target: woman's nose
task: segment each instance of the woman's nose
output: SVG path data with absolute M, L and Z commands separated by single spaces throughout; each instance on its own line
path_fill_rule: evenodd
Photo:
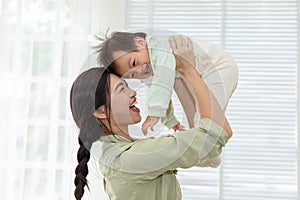
M 136 95 L 136 91 L 131 89 L 130 90 L 130 97 L 135 97 Z

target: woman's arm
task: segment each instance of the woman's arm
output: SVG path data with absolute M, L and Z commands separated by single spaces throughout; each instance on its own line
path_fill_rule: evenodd
M 211 94 L 202 78 L 200 76 L 194 66 L 194 58 L 193 47 L 191 39 L 189 37 L 186 41 L 182 36 L 170 36 L 169 41 L 176 59 L 176 70 L 181 73 L 187 84 L 190 88 L 190 91 L 194 94 L 196 102 L 198 103 L 201 118 L 208 118 L 210 119 L 222 127 L 227 133 L 228 137 L 232 137 L 232 131 L 230 126 L 225 116 L 220 107 L 216 101 L 215 97 Z

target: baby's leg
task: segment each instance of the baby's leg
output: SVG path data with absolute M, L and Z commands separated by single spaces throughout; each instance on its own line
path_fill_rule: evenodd
M 196 106 L 194 98 L 188 87 L 182 78 L 176 78 L 175 81 L 174 85 L 174 89 L 180 101 L 186 115 L 190 129 L 194 127 L 194 118 L 196 111 Z
M 223 62 L 219 63 L 213 68 L 207 71 L 203 72 L 202 76 L 205 82 L 206 82 L 209 89 L 215 97 L 224 113 L 226 109 L 229 101 L 233 93 L 236 88 L 238 79 L 238 74 L 236 65 L 233 60 L 229 60 L 229 56 L 226 61 L 225 59 Z
M 205 42 L 199 42 L 194 45 L 196 51 L 195 52 L 197 67 L 198 70 L 202 76 L 207 85 L 209 89 L 215 97 L 219 104 L 222 110 L 225 112 L 226 108 L 231 97 L 233 93 L 236 88 L 238 80 L 238 69 L 236 64 L 232 57 L 217 47 L 212 44 Z

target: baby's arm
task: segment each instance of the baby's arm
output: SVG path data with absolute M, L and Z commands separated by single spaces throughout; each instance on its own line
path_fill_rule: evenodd
M 148 127 L 152 128 L 158 122 L 159 118 L 166 117 L 169 104 L 172 94 L 175 78 L 175 68 L 176 64 L 175 59 L 169 44 L 167 38 L 161 37 L 152 37 L 149 42 L 149 54 L 151 59 L 151 63 L 154 68 L 154 74 L 150 90 L 150 93 L 148 97 L 148 116 L 143 126 L 143 132 L 146 133 Z
M 171 129 L 171 128 L 175 131 L 181 131 L 185 130 L 185 127 L 182 125 L 180 123 L 177 119 L 174 114 L 174 109 L 173 104 L 171 99 L 168 108 L 166 112 L 166 116 L 165 117 L 161 117 L 161 123 L 167 127 L 167 128 Z M 147 134 L 147 129 L 150 128 L 153 132 L 153 127 L 157 122 L 159 119 L 160 118 L 152 117 L 148 116 L 142 126 L 142 130 L 144 134 Z
M 153 131 L 153 128 L 160 118 L 166 117 L 167 113 L 167 108 L 169 107 L 169 103 L 171 98 L 171 93 L 167 88 L 162 86 L 164 84 L 158 84 L 157 82 L 153 83 L 150 90 L 150 94 L 148 98 L 148 116 L 142 126 L 142 131 L 146 136 L 147 132 L 148 127 L 149 128 Z M 169 122 L 171 125 L 174 119 L 171 119 L 172 121 Z
M 172 127 L 174 131 L 180 130 L 178 131 L 180 131 L 184 130 L 184 126 L 182 126 L 175 116 L 174 113 L 174 109 L 173 104 L 171 99 L 169 105 L 169 106 L 166 113 L 166 117 L 162 117 L 161 120 L 162 124 L 164 124 L 167 128 L 171 129 Z
M 178 122 L 178 121 L 175 116 L 174 113 L 174 109 L 173 105 L 172 100 L 170 100 L 168 108 L 166 112 L 166 116 L 161 118 L 161 120 L 162 124 L 166 126 L 166 127 L 170 129 L 174 127 Z
M 159 121 L 159 117 L 148 116 L 142 125 L 142 131 L 145 136 L 147 133 L 148 128 L 150 128 L 152 132 L 153 130 L 154 132 L 154 127 L 157 122 Z

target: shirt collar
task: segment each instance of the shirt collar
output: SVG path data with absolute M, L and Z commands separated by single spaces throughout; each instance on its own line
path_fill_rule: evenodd
M 116 135 L 110 135 L 102 136 L 100 139 L 101 142 L 110 142 L 114 143 L 119 142 L 132 142 L 133 140 L 132 141 L 120 135 L 114 134 Z

